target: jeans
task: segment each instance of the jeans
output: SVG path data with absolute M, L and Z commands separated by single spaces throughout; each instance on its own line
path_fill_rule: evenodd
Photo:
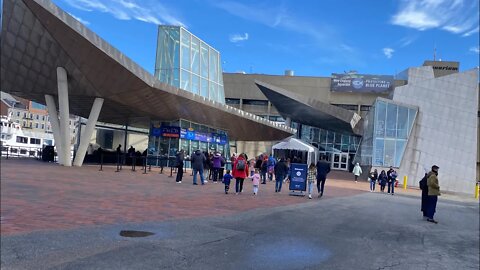
M 324 187 L 326 181 L 326 177 L 319 177 L 317 180 L 317 190 L 319 194 L 323 195 Z
M 202 185 L 203 183 L 204 185 L 204 181 L 203 168 L 201 169 L 193 169 L 193 184 L 197 184 L 197 172 L 199 173 Z
M 243 190 L 243 188 L 244 178 L 236 178 L 236 185 L 235 187 L 236 193 L 242 192 Z
M 315 182 L 310 182 L 309 180 L 308 185 L 308 194 L 312 194 L 314 183 Z
M 259 186 L 257 185 L 253 185 L 253 191 L 255 195 L 256 193 L 257 195 L 258 191 Z
M 282 187 L 283 179 L 281 180 L 276 179 L 275 184 L 275 190 L 276 192 L 280 192 Z
M 375 190 L 375 180 L 371 180 L 370 183 L 370 190 L 373 191 Z
M 389 182 L 388 185 L 387 193 L 390 193 L 390 189 L 391 189 L 391 193 L 394 194 L 394 190 L 395 180 L 392 180 L 392 182 Z
M 261 175 L 261 179 L 262 183 L 266 183 L 266 176 L 267 172 L 263 172 L 262 170 Z
M 182 181 L 183 175 L 183 165 L 181 165 L 177 166 L 178 170 L 177 168 L 176 182 L 178 182 Z

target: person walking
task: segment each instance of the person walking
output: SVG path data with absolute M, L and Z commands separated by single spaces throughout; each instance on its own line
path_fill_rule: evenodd
M 225 194 L 228 194 L 229 189 L 231 180 L 233 177 L 230 173 L 232 172 L 229 170 L 228 169 L 226 173 L 223 177 L 222 183 L 223 182 L 225 186 Z
M 427 179 L 428 193 L 428 197 L 427 202 L 428 200 L 427 211 L 427 221 L 430 222 L 437 224 L 439 222 L 433 218 L 436 211 L 436 207 L 438 199 L 438 196 L 440 196 L 440 188 L 438 178 L 438 172 L 439 168 L 437 165 L 433 165 L 431 171 L 428 175 Z
M 261 174 L 262 184 L 266 184 L 266 181 L 268 169 L 268 158 L 269 157 L 265 156 L 262 161 L 260 170 Z
M 317 172 L 315 164 L 312 162 L 309 167 L 308 170 L 307 178 L 308 190 L 308 198 L 311 199 L 312 199 L 312 195 L 313 185 L 315 184 Z
M 200 150 L 196 150 L 194 154 L 192 155 L 191 160 L 192 167 L 193 171 L 193 185 L 197 185 L 197 172 L 200 176 L 202 186 L 203 185 L 205 184 L 205 180 L 203 172 L 204 168 L 204 164 L 206 160 L 205 156 Z
M 248 173 L 248 168 L 247 161 L 244 156 L 243 154 L 240 154 L 233 164 L 233 176 L 236 180 L 236 184 L 235 188 L 236 192 L 237 195 L 243 192 L 243 187 L 244 179 L 247 177 Z
M 327 175 L 330 171 L 331 170 L 330 165 L 325 159 L 327 157 L 323 156 L 322 156 L 320 160 L 318 161 L 316 166 L 317 172 L 317 190 L 319 195 L 318 196 L 319 198 L 323 196 L 324 191 L 324 187 L 326 180 Z
M 278 163 L 274 166 L 275 180 L 275 192 L 281 192 L 283 181 L 286 177 L 288 173 L 289 169 L 285 161 L 285 158 L 282 157 Z
M 176 155 L 176 165 L 177 169 L 176 182 L 180 184 L 182 181 L 183 175 L 184 157 L 184 151 L 183 149 L 179 151 L 178 152 Z
M 378 174 L 377 169 L 374 169 L 374 171 L 370 172 L 369 181 L 370 179 L 370 192 L 374 192 L 375 190 L 375 188 L 376 182 L 378 178 Z
M 258 192 L 260 181 L 260 175 L 257 169 L 252 177 L 253 191 L 253 195 L 256 196 Z
M 249 162 L 249 170 L 250 174 L 249 175 L 250 177 L 254 175 L 255 171 L 255 159 L 252 158 Z
M 267 170 L 269 182 L 273 180 L 274 168 L 276 161 L 272 154 L 271 153 L 268 159 L 267 166 L 268 164 Z
M 213 155 L 212 160 L 212 166 L 213 174 L 212 172 L 213 178 L 213 183 L 217 183 L 217 180 L 220 176 L 221 178 L 220 171 L 222 167 L 222 163 L 224 164 L 225 162 L 223 158 L 219 152 L 217 152 Z
M 384 192 L 387 181 L 387 176 L 385 170 L 382 170 L 379 176 L 378 175 L 378 180 L 380 187 L 380 191 L 383 192 Z
M 358 162 L 355 165 L 354 169 L 353 167 L 353 173 L 355 177 L 355 182 L 358 182 L 358 177 L 362 174 L 362 170 Z

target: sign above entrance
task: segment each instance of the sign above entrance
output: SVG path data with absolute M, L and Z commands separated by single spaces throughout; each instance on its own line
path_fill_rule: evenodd
M 390 91 L 394 85 L 394 77 L 390 75 L 375 75 L 353 74 L 337 74 L 333 73 L 331 79 L 331 91 L 334 92 L 374 92 L 374 93 Z
M 180 127 L 174 126 L 162 126 L 159 128 L 152 128 L 152 133 L 151 131 L 152 136 L 159 137 L 159 136 L 169 138 L 180 138 Z

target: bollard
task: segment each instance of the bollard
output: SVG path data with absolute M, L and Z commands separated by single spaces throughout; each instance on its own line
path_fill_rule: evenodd
M 475 186 L 475 198 L 477 199 L 479 198 L 480 188 L 480 184 L 478 181 Z
M 7 147 L 7 152 L 6 157 L 7 161 L 9 157 L 9 147 Z
M 103 171 L 103 153 L 102 151 L 100 158 L 100 170 L 98 171 Z
M 171 167 L 171 172 L 169 177 L 173 177 L 173 167 Z
M 408 176 L 404 176 L 403 189 L 406 190 L 407 188 L 407 184 Z

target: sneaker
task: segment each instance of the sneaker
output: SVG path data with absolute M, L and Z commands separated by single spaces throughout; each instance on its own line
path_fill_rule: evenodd
M 193 185 L 199 185 L 197 183 L 193 183 Z
M 309 199 L 312 199 L 312 197 L 310 193 L 308 196 Z
M 427 221 L 430 222 L 437 224 L 438 224 L 438 221 L 437 221 L 433 219 L 427 218 Z
M 208 183 L 208 180 L 205 180 L 204 183 Z
M 322 194 L 318 194 L 318 198 L 321 198 L 322 196 Z

